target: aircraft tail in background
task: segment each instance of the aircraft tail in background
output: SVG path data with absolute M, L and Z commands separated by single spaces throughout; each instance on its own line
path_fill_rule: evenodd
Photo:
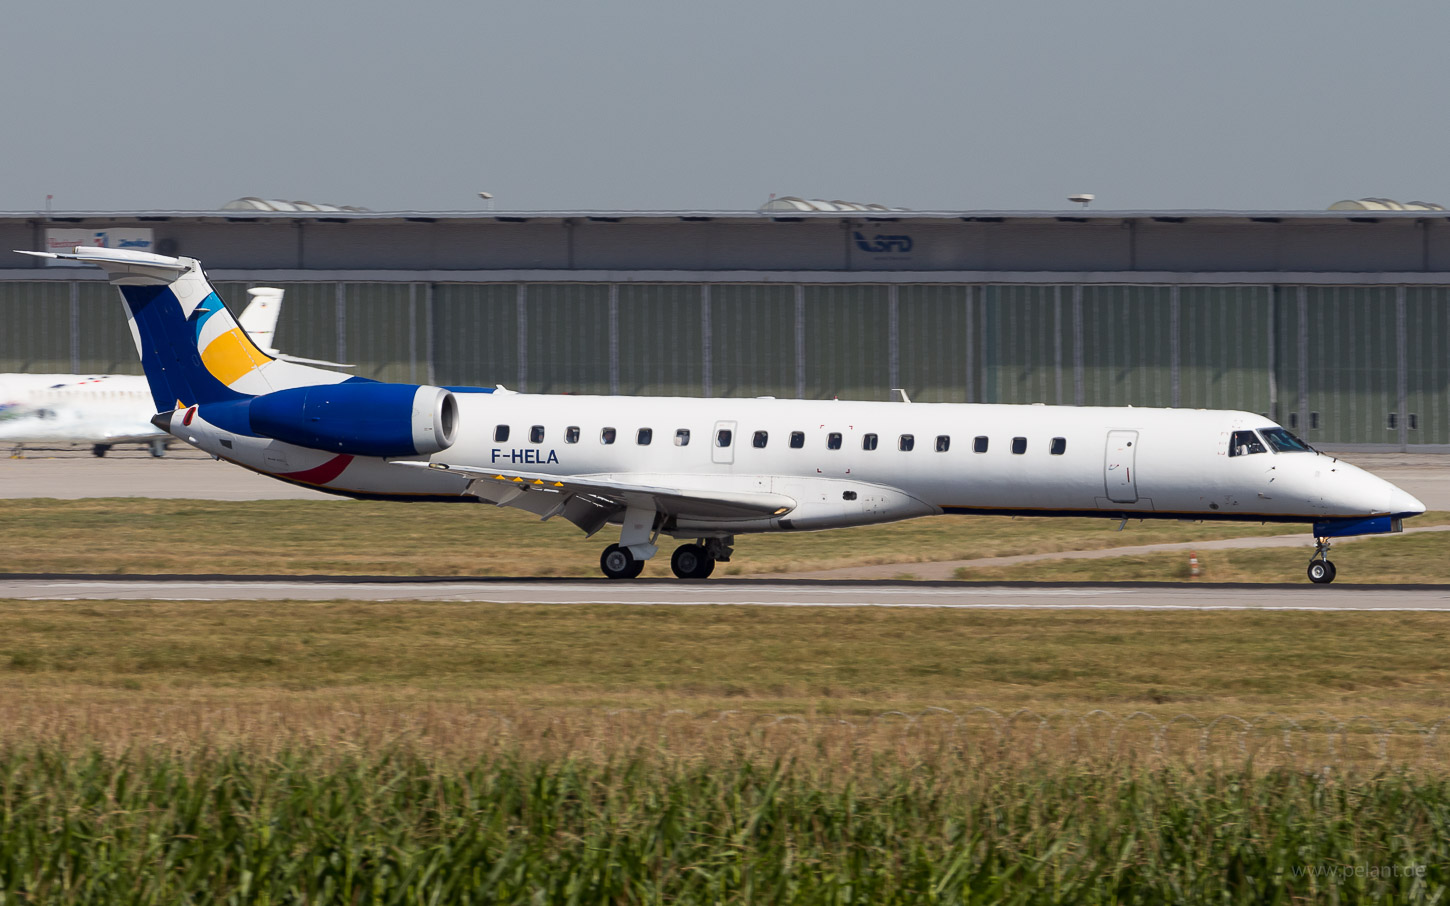
M 274 344 L 276 325 L 280 315 L 285 290 L 274 287 L 255 287 L 246 290 L 252 300 L 238 317 L 238 323 L 259 349 L 274 358 L 296 363 L 326 367 L 350 368 L 354 365 L 296 356 L 280 352 Z

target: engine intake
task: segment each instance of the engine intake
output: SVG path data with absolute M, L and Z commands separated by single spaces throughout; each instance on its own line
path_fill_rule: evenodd
M 255 433 L 301 446 L 363 456 L 393 457 L 437 453 L 451 446 L 457 437 L 457 401 L 451 392 L 437 386 L 360 382 L 312 386 L 278 391 L 252 398 L 247 408 L 250 427 Z

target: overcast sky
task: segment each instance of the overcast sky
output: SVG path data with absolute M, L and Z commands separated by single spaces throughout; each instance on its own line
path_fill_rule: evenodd
M 772 193 L 886 203 L 916 209 L 1059 209 L 1072 192 L 1093 192 L 1097 209 L 1322 209 L 1337 199 L 1373 195 L 1448 203 L 1450 4 L 1326 0 L 889 2 L 833 0 L 427 2 L 268 0 L 222 3 L 135 0 L 123 3 L 10 0 L 0 17 L 0 133 L 4 142 L 0 210 L 42 210 L 50 192 L 57 210 L 211 209 L 242 195 L 362 205 L 377 210 L 477 210 L 482 189 L 494 193 L 497 209 L 754 209 Z

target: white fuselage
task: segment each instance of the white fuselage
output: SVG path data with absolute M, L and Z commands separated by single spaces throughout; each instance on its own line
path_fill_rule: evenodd
M 29 444 L 101 444 L 170 440 L 169 436 L 149 423 L 155 407 L 146 378 L 139 375 L 0 374 L 0 444 L 23 446 Z
M 680 537 L 764 531 L 822 529 L 895 520 L 944 512 L 1163 517 L 1298 522 L 1421 511 L 1420 503 L 1392 485 L 1340 460 L 1310 451 L 1229 456 L 1232 432 L 1274 426 L 1267 418 L 1243 411 L 831 401 L 550 396 L 498 393 L 458 393 L 458 438 L 451 448 L 423 460 L 548 475 L 601 478 L 620 476 L 649 485 L 777 494 L 795 502 L 789 512 L 774 518 L 679 518 L 664 530 Z M 497 486 L 443 471 L 403 468 L 381 458 L 346 457 L 266 439 L 226 434 L 198 417 L 183 429 L 176 414 L 171 433 L 215 455 L 269 474 L 343 494 L 497 499 Z

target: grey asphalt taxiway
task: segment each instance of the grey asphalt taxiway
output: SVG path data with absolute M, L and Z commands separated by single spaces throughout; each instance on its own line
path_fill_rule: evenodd
M 997 584 L 893 582 L 756 581 L 731 579 L 696 582 L 657 580 L 630 582 L 546 579 L 398 579 L 378 577 L 82 577 L 57 575 L 0 577 L 0 598 L 31 600 L 145 600 L 188 601 L 271 600 L 427 601 L 440 602 L 686 606 L 715 605 L 794 607 L 886 607 L 968 609 L 1394 611 L 1450 611 L 1450 585 L 1357 586 L 1267 585 L 1205 585 L 1150 583 L 1100 583 L 1073 585 L 1051 583 Z

